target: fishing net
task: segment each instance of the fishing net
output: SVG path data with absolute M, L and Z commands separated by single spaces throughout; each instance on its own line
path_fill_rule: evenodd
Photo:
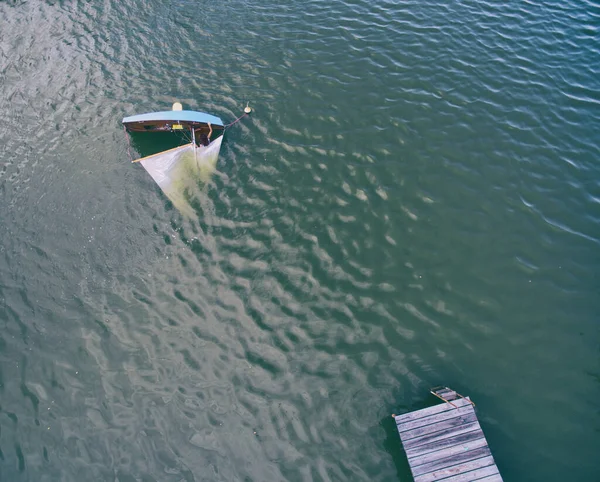
M 215 171 L 223 136 L 212 141 L 208 146 L 196 147 L 192 144 L 185 145 L 144 158 L 139 161 L 146 170 L 178 210 L 190 215 L 194 212 L 189 203 L 190 199 L 194 197 L 197 192 L 199 183 L 205 183 L 210 180 L 211 174 Z

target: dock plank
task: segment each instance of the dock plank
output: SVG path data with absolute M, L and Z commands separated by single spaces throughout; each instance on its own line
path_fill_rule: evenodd
M 496 465 L 488 465 L 487 467 L 476 469 L 469 472 L 464 473 L 454 476 L 443 479 L 443 482 L 472 482 L 476 481 L 485 480 L 485 482 L 489 482 L 485 477 L 499 477 L 498 481 L 502 482 L 502 479 L 500 475 Z
M 485 438 L 483 432 L 478 429 L 448 438 L 420 445 L 417 446 L 411 449 L 405 449 L 408 458 L 412 458 L 415 457 L 456 445 L 465 443 L 469 443 L 480 438 Z
M 467 443 L 461 443 L 439 450 L 425 454 L 408 458 L 411 466 L 414 467 L 441 459 L 461 454 L 474 449 L 482 447 L 487 447 L 487 440 L 482 436 L 479 438 Z
M 414 477 L 415 482 L 433 482 L 453 476 L 473 471 L 473 470 L 493 465 L 494 463 L 493 457 L 491 456 L 484 457 L 461 464 L 450 467 L 444 468 Z M 463 479 L 466 480 L 474 480 L 472 479 Z
M 399 415 L 395 417 L 397 423 L 407 422 L 439 413 L 449 410 L 457 410 L 455 409 L 468 405 L 472 405 L 469 401 L 464 399 L 460 399 L 455 402 L 452 402 L 456 407 L 446 403 L 439 404 L 437 405 L 405 414 Z
M 455 417 L 463 413 L 467 413 L 472 410 L 472 406 L 468 405 L 469 406 L 464 406 L 457 409 L 451 410 L 446 411 L 426 417 L 411 421 L 398 424 L 396 425 L 400 433 L 423 426 L 428 425 L 450 419 Z
M 440 422 L 424 426 L 402 433 L 402 440 L 410 440 L 414 438 L 417 438 L 447 429 L 459 427 L 477 421 L 476 414 L 472 410 L 470 412 L 457 413 L 456 417 Z
M 477 419 L 474 406 L 468 397 L 451 398 L 459 395 L 447 387 L 441 387 L 434 393 L 448 399 L 452 399 L 452 403 L 441 403 L 431 407 L 395 417 L 398 432 L 415 482 L 469 482 L 473 481 L 490 482 L 502 482 L 501 477 L 484 434 Z
M 466 463 L 492 455 L 488 446 L 488 445 L 470 450 L 468 450 L 458 454 L 452 455 L 448 457 L 435 460 L 431 462 L 423 464 L 413 468 L 412 472 L 415 477 L 431 472 L 456 467 L 463 467 Z
M 422 437 L 409 440 L 406 441 L 402 440 L 405 449 L 409 449 L 424 444 L 455 436 L 478 429 L 481 430 L 479 423 L 477 421 L 472 423 L 463 425 L 458 427 L 454 427 Z
M 447 400 L 451 401 L 459 397 L 457 395 L 453 390 L 447 389 L 443 389 L 445 390 L 436 391 L 435 393 L 439 396 Z

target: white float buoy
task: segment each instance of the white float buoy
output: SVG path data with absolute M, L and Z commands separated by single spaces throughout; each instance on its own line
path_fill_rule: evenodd
M 179 102 L 175 102 L 174 104 L 173 102 L 172 109 L 174 111 L 182 111 L 183 108 L 181 103 Z

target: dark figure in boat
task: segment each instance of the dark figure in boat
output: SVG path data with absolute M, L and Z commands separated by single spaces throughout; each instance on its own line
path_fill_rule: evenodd
M 198 145 L 206 147 L 210 144 L 210 138 L 212 134 L 212 127 L 211 123 L 208 123 L 209 130 L 208 135 L 205 133 L 201 131 L 198 137 Z M 200 130 L 202 129 L 197 129 Z

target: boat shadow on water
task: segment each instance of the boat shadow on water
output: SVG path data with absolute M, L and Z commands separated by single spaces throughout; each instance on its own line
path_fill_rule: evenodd
M 395 466 L 398 478 L 401 481 L 413 481 L 409 463 L 402 446 L 397 430 L 395 419 L 391 416 L 385 416 L 380 422 L 380 427 L 384 430 L 386 437 L 383 444 L 385 449 L 391 456 Z

